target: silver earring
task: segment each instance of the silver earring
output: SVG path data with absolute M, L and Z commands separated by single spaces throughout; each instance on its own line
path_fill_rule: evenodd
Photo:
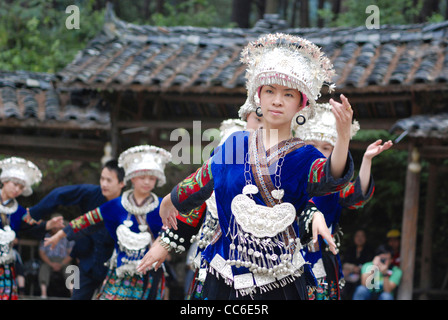
M 298 125 L 302 125 L 306 123 L 306 119 L 304 115 L 298 115 L 296 118 L 296 122 Z

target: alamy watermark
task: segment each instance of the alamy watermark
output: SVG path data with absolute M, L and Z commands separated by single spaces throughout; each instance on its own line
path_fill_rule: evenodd
M 65 281 L 65 285 L 67 289 L 79 289 L 80 287 L 80 274 L 79 267 L 75 265 L 68 265 L 65 270 L 66 277 Z
M 76 5 L 70 5 L 66 7 L 65 13 L 70 14 L 65 20 L 65 24 L 66 28 L 70 30 L 75 29 L 80 29 L 80 8 Z M 367 29 L 380 29 L 380 8 L 376 5 L 370 5 L 365 8 L 365 13 L 369 15 L 365 21 L 365 25 Z
M 368 7 L 367 5 L 365 12 L 366 14 L 370 14 L 367 18 L 365 22 L 365 25 L 367 29 L 379 29 L 380 27 L 380 10 L 378 6 L 374 5 L 369 5 Z
M 70 15 L 66 18 L 65 23 L 66 28 L 70 30 L 75 29 L 80 29 L 80 11 L 78 6 L 74 5 L 69 5 L 68 7 L 67 5 L 65 12 Z
M 373 289 L 378 290 L 380 289 L 380 272 L 379 268 L 375 265 L 371 265 L 366 268 L 366 274 L 370 274 L 369 275 L 366 279 L 366 287 L 371 290 Z

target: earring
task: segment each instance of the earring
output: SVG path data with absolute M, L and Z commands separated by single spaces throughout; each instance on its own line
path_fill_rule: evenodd
M 300 115 L 300 113 L 296 118 L 296 122 L 298 125 L 302 125 L 306 123 L 306 119 L 304 115 Z M 301 118 L 301 120 L 298 119 Z
M 255 111 L 255 112 L 258 117 L 262 117 L 263 115 L 261 108 L 262 107 L 257 107 Z

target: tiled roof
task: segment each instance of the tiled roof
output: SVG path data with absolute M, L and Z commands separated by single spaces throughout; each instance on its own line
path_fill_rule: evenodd
M 67 91 L 62 91 L 55 88 L 54 83 L 56 79 L 54 75 L 43 73 L 37 73 L 22 71 L 14 72 L 0 72 L 0 126 L 6 126 L 16 124 L 20 122 L 22 126 L 31 125 L 36 125 L 42 127 L 52 128 L 74 124 L 74 128 L 105 129 L 110 126 L 110 116 L 108 111 L 102 104 L 102 100 L 95 92 L 82 89 Z
M 394 124 L 390 130 L 391 133 L 401 132 L 400 131 L 404 132 L 403 136 L 408 135 L 415 138 L 435 138 L 444 140 L 448 139 L 448 113 L 441 113 L 434 115 L 417 115 L 407 118 L 401 119 Z
M 366 92 L 391 91 L 427 90 L 432 86 L 439 87 L 448 84 L 448 22 L 398 26 L 384 25 L 378 30 L 368 30 L 365 26 L 354 28 L 321 28 L 293 29 L 287 28 L 286 23 L 273 16 L 267 16 L 250 29 L 233 28 L 229 29 L 215 28 L 142 26 L 128 23 L 118 19 L 110 8 L 107 12 L 103 31 L 88 44 L 73 61 L 56 75 L 66 86 L 76 84 L 84 87 L 97 88 L 145 90 L 157 92 L 172 91 L 177 92 L 244 93 L 245 69 L 239 60 L 241 49 L 250 41 L 264 33 L 281 32 L 302 36 L 322 47 L 323 51 L 331 58 L 337 73 L 335 80 L 338 89 Z

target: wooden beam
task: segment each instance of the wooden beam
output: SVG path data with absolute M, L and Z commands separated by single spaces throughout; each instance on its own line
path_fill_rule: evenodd
M 201 129 L 215 128 L 219 128 L 220 125 L 223 119 L 207 118 L 202 119 L 186 118 L 182 118 L 181 121 L 168 120 L 146 121 L 117 121 L 117 127 L 122 130 L 124 129 L 141 128 L 142 131 L 145 128 L 150 129 L 154 128 L 167 129 L 175 129 L 179 128 L 192 129 L 193 127 L 193 121 L 201 121 Z
M 409 146 L 409 152 L 405 191 L 403 212 L 400 257 L 400 267 L 402 270 L 403 274 L 401 282 L 399 286 L 397 299 L 401 300 L 412 300 L 413 288 L 413 282 L 415 262 L 417 223 L 419 202 L 420 178 L 421 167 L 419 150 L 412 142 Z
M 421 150 L 422 157 L 426 159 L 444 159 L 448 158 L 448 146 L 436 145 L 429 145 L 425 146 L 422 146 L 420 150 Z
M 428 299 L 427 290 L 431 289 L 431 279 L 432 281 L 431 272 L 432 266 L 431 262 L 432 254 L 433 225 L 437 188 L 438 165 L 432 160 L 429 165 L 429 172 L 427 186 L 427 190 L 425 210 L 425 215 L 422 250 L 421 261 L 420 286 L 424 293 L 420 297 L 420 299 Z
M 58 149 L 41 148 L 23 147 L 17 148 L 9 146 L 5 147 L 0 145 L 0 154 L 4 155 L 13 156 L 17 156 L 25 158 L 35 157 L 39 158 L 48 159 L 73 160 L 74 161 L 100 162 L 101 158 L 103 155 L 103 147 L 96 152 L 89 152 L 76 150 Z
M 91 151 L 95 151 L 99 149 L 103 149 L 104 145 L 103 141 L 88 139 L 72 139 L 56 137 L 27 136 L 20 135 L 16 135 L 0 134 L 0 145 L 8 147 L 25 147 L 40 148 L 55 149 L 68 150 Z
M 123 94 L 122 92 L 118 92 L 114 102 L 112 102 L 112 109 L 110 113 L 111 117 L 111 128 L 110 132 L 111 138 L 111 145 L 112 149 L 111 154 L 112 158 L 118 158 L 118 150 L 120 150 L 120 138 L 118 124 L 117 126 L 119 112 Z
M 43 121 L 36 119 L 21 119 L 9 118 L 7 119 L 0 119 L 0 127 L 9 128 L 15 128 L 38 129 L 56 130 L 73 131 L 97 131 L 95 130 L 108 131 L 110 128 L 110 124 L 101 124 L 91 121 L 84 122 L 80 121 L 73 120 L 63 121 L 49 120 Z

